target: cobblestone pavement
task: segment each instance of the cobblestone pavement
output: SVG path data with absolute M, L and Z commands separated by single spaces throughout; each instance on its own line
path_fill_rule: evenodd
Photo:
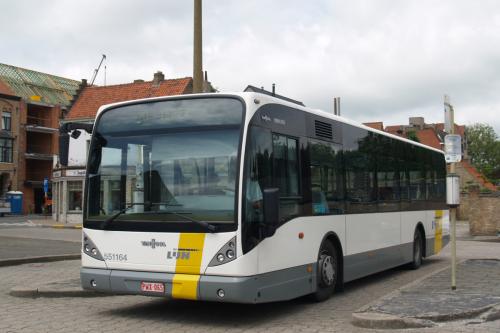
M 451 269 L 445 269 L 410 286 L 370 306 L 366 311 L 372 311 L 406 317 L 431 318 L 437 318 L 448 317 L 495 305 L 500 303 L 500 260 L 484 259 L 469 259 L 457 265 L 457 279 L 460 283 L 456 291 L 449 289 Z
M 174 301 L 138 296 L 117 296 L 93 298 L 40 298 L 34 299 L 18 298 L 7 295 L 10 288 L 19 285 L 74 278 L 78 275 L 79 261 L 70 261 L 14 266 L 0 268 L 0 332 L 174 332 L 325 332 L 376 332 L 351 326 L 351 313 L 364 305 L 417 279 L 430 274 L 449 265 L 446 248 L 441 255 L 428 258 L 419 270 L 414 271 L 398 268 L 381 273 L 347 284 L 345 290 L 324 303 L 313 303 L 305 299 L 271 304 L 253 305 L 244 305 L 198 302 Z M 460 323 L 447 324 L 418 332 L 500 332 L 500 320 L 486 324 L 471 325 L 465 326 Z M 459 252 L 466 256 L 490 257 L 489 253 L 500 255 L 500 245 L 481 242 L 458 242 Z M 405 332 L 417 332 L 407 329 Z

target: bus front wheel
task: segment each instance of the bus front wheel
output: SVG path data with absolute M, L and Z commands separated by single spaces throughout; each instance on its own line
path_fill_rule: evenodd
M 331 242 L 325 241 L 321 246 L 319 251 L 317 265 L 316 292 L 312 295 L 314 300 L 319 302 L 328 299 L 333 293 L 338 280 L 338 257 L 336 248 Z

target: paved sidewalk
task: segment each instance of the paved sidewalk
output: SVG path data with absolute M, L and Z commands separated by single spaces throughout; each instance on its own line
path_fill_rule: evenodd
M 457 264 L 457 290 L 452 291 L 450 287 L 450 267 L 446 268 L 421 279 L 362 308 L 353 314 L 353 324 L 361 327 L 378 328 L 402 328 L 433 327 L 442 322 L 460 320 L 467 320 L 473 324 L 500 319 L 500 260 L 494 259 L 468 259 Z
M 29 215 L 7 215 L 3 217 L 0 217 L 0 227 L 8 228 L 9 227 L 46 227 L 62 229 L 81 229 L 82 225 L 78 223 L 60 223 L 52 219 L 52 215 L 36 215 L 33 214 Z
M 62 229 L 81 229 L 83 225 L 79 224 L 69 223 L 60 223 L 54 220 L 53 220 L 51 216 L 49 216 L 49 217 L 36 219 L 30 220 L 32 219 L 27 219 L 39 227 L 46 227 Z

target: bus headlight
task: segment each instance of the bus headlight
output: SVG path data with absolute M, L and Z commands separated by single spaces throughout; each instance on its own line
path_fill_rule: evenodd
M 104 260 L 99 251 L 95 245 L 85 233 L 83 236 L 83 252 L 88 255 L 98 260 L 104 261 Z
M 210 267 L 213 266 L 217 266 L 223 264 L 224 264 L 233 260 L 236 258 L 236 237 L 234 237 L 226 243 L 216 254 L 210 262 L 208 266 Z

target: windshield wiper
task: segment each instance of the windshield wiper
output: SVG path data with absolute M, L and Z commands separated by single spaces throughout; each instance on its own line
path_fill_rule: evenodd
M 107 225 L 113 221 L 118 217 L 124 213 L 129 209 L 132 207 L 126 207 L 110 217 L 105 220 L 103 220 L 100 226 L 101 229 L 106 229 Z
M 180 217 L 186 220 L 197 224 L 201 226 L 205 229 L 212 233 L 216 232 L 218 227 L 205 221 L 198 220 L 184 215 L 190 213 L 185 213 L 170 211 L 151 211 L 149 212 L 141 212 L 141 214 L 168 214 Z M 151 206 L 155 205 L 176 206 L 183 206 L 180 204 L 175 204 L 167 202 L 155 203 L 147 202 L 145 203 L 133 203 L 119 211 L 105 220 L 102 221 L 101 225 L 101 229 L 105 230 L 108 225 L 121 215 L 128 211 L 130 209 L 137 205 Z
M 158 211 L 156 212 L 152 212 L 150 213 L 164 214 L 168 214 L 183 218 L 188 221 L 195 223 L 201 226 L 207 230 L 211 233 L 213 233 L 217 231 L 217 227 L 216 226 L 205 221 L 199 220 L 187 216 L 184 214 L 188 214 L 190 213 L 185 213 L 170 211 Z
M 157 205 L 162 204 L 160 205 L 175 206 L 181 206 L 178 204 L 169 204 L 168 202 L 162 203 L 157 203 L 146 202 L 142 203 L 129 203 L 128 206 L 119 211 L 105 220 L 102 221 L 101 225 L 101 229 L 105 229 L 109 223 L 113 222 L 118 217 L 126 212 L 131 208 L 138 205 L 149 206 Z

